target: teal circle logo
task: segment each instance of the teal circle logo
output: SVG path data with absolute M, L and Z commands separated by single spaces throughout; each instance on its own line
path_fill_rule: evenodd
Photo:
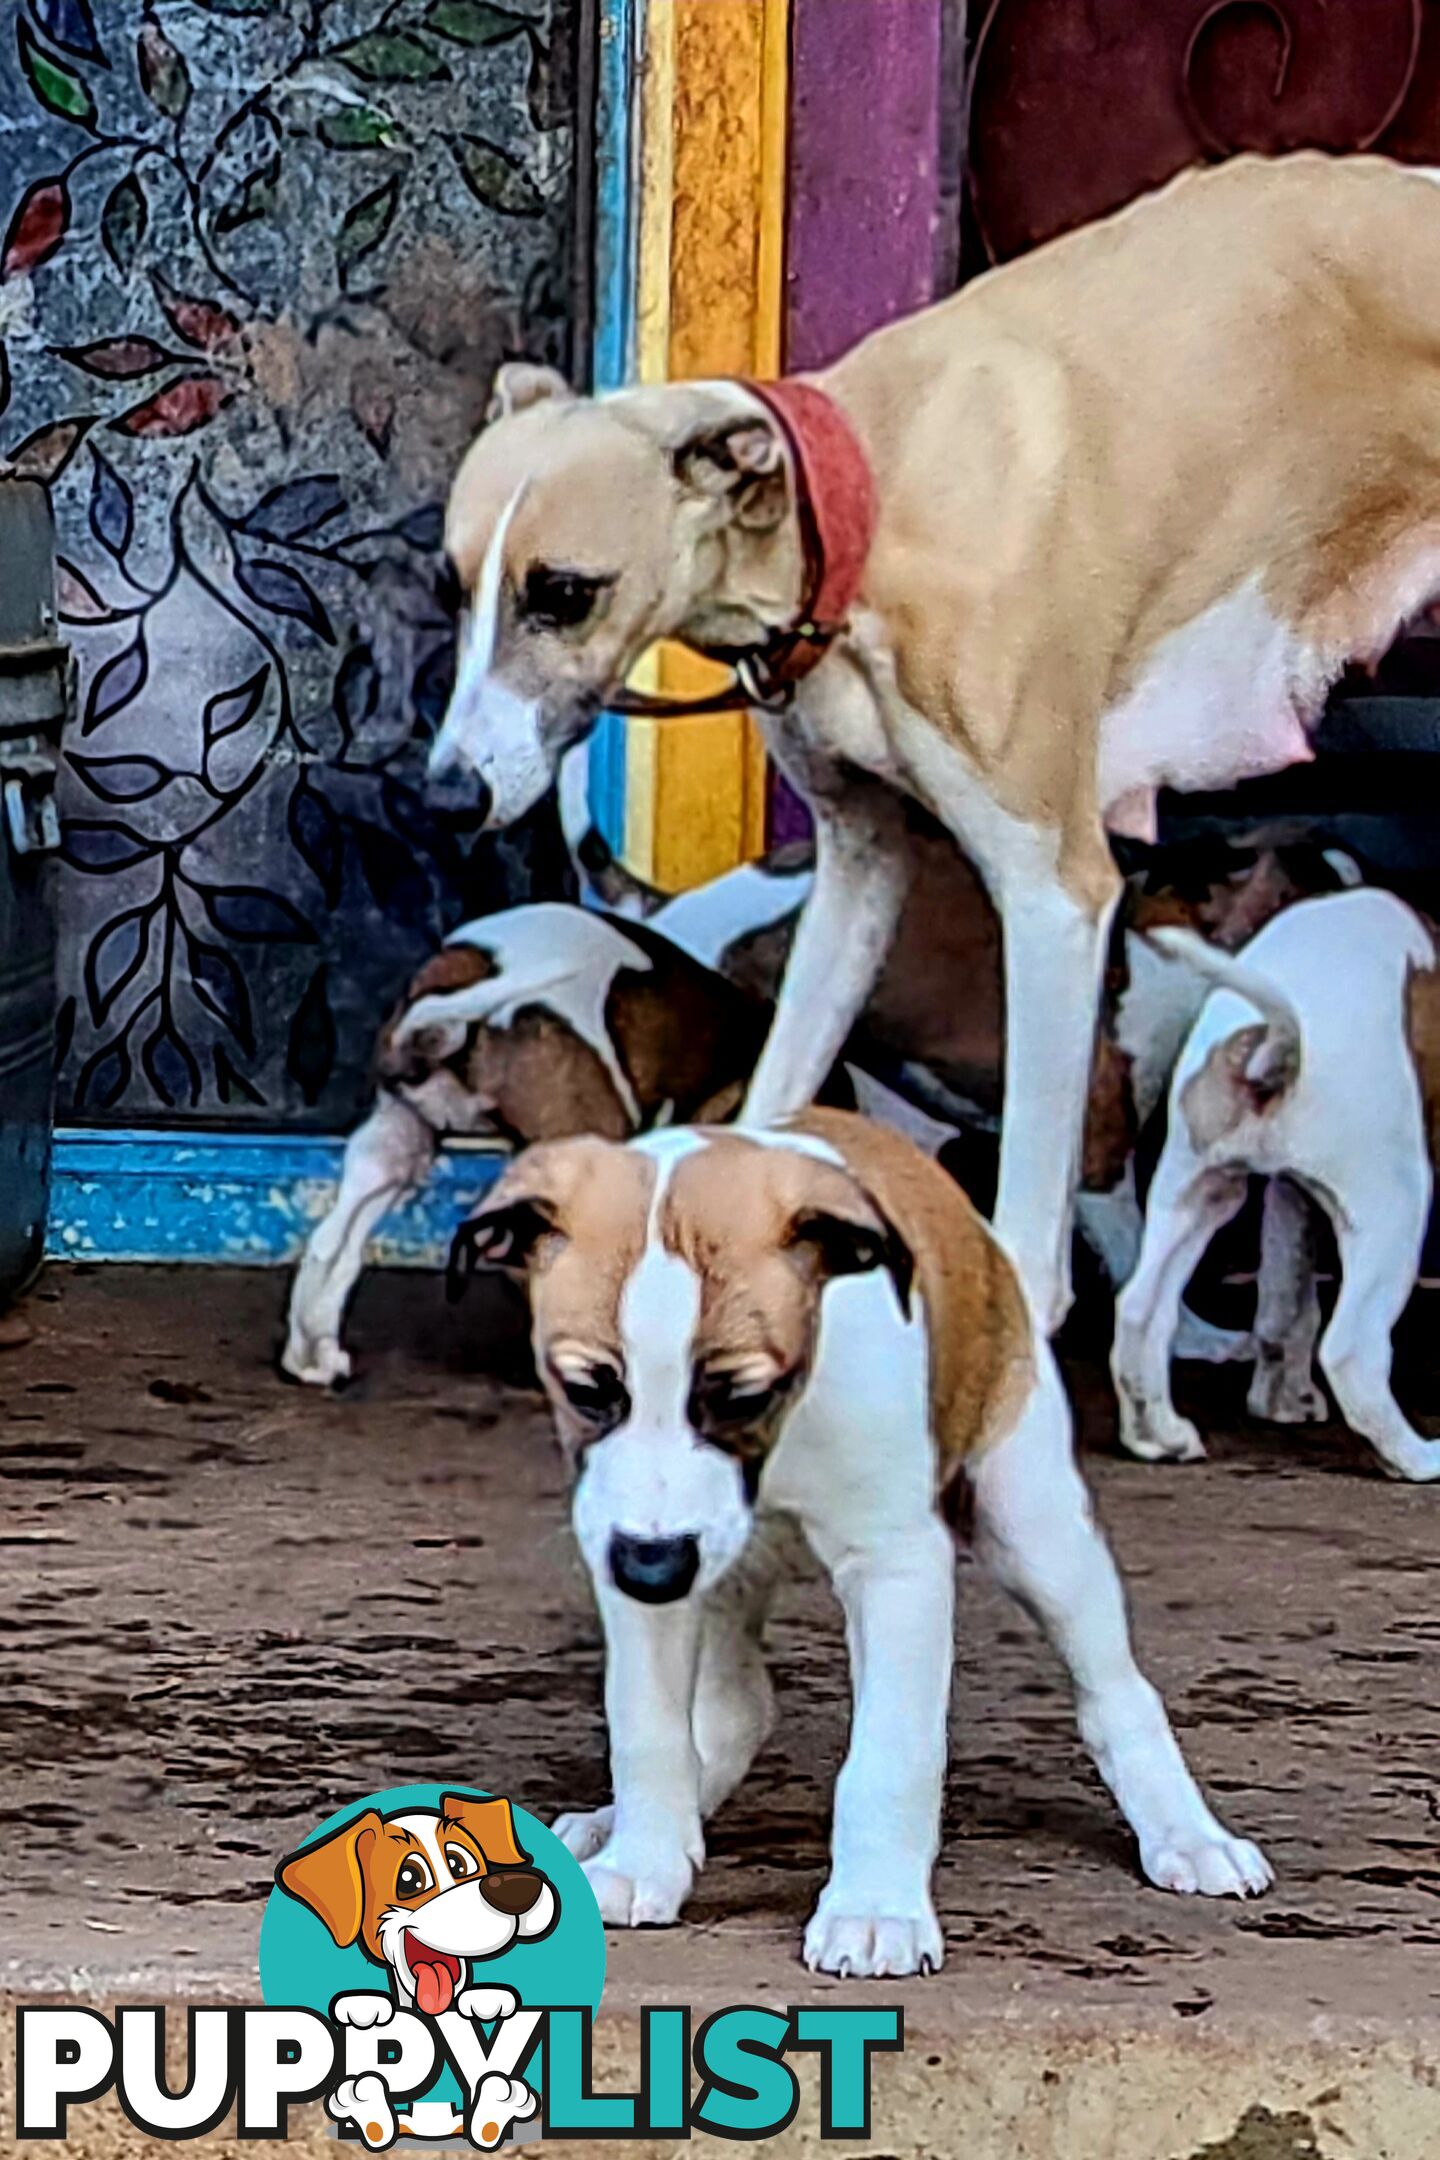
M 607 1950 L 599 1908 L 580 1865 L 548 1827 L 506 1797 L 475 1788 L 425 1783 L 386 1789 L 333 1814 L 280 1860 L 259 1935 L 259 1978 L 266 2005 L 313 2010 L 365 2038 L 377 2061 L 325 2103 L 343 2131 L 380 2150 L 397 2136 L 449 2138 L 476 2117 L 472 2141 L 487 2146 L 538 2134 L 538 2084 L 517 2062 L 467 2088 L 462 2074 L 477 2047 L 504 2056 L 506 2039 L 531 2022 L 517 2014 L 561 2008 L 599 2009 Z M 390 2104 L 385 2078 L 386 2034 L 435 2042 L 434 2080 Z

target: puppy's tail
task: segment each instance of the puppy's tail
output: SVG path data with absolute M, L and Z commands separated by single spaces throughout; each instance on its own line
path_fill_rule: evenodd
M 1243 1063 L 1243 1080 L 1258 1099 L 1269 1099 L 1294 1083 L 1301 1065 L 1302 1026 L 1299 1014 L 1283 989 L 1264 973 L 1225 952 L 1190 930 L 1171 926 L 1146 932 L 1147 940 L 1164 958 L 1185 964 L 1217 988 L 1229 991 L 1253 1005 L 1265 1025 Z

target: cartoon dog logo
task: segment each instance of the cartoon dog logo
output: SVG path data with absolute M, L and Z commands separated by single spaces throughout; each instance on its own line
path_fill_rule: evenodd
M 388 1971 L 390 1990 L 338 1995 L 331 2012 L 339 2024 L 365 2028 L 388 2024 L 399 2009 L 441 2022 L 456 2018 L 487 2024 L 514 2014 L 521 2000 L 512 1988 L 472 1984 L 468 1967 L 551 1933 L 561 1910 L 554 1886 L 519 1845 L 509 1800 L 444 1793 L 436 1808 L 408 1808 L 385 1816 L 371 1807 L 324 1838 L 286 1857 L 275 1871 L 278 1885 L 316 1914 L 339 1947 L 358 1946 L 370 1961 Z M 480 2081 L 462 2123 L 447 2103 L 418 2102 L 398 2121 L 384 2079 L 376 2073 L 345 2079 L 325 2104 L 335 2120 L 353 2122 L 366 2145 L 379 2150 L 400 2135 L 435 2137 L 464 2133 L 485 2149 L 497 2145 L 511 2123 L 535 2114 L 538 2096 L 522 2079 L 491 2074 Z

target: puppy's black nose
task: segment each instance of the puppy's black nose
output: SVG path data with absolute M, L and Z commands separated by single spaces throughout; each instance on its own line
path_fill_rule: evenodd
M 485 1874 L 479 1884 L 482 1897 L 496 1910 L 511 1917 L 518 1917 L 531 1910 L 539 1899 L 544 1885 L 544 1878 L 534 1870 L 508 1869 L 503 1872 Z
M 700 1565 L 699 1541 L 693 1534 L 656 1538 L 640 1538 L 617 1530 L 612 1535 L 609 1550 L 610 1570 L 616 1587 L 642 1603 L 658 1604 L 682 1599 L 694 1584 Z
M 492 801 L 491 789 L 472 770 L 453 766 L 439 776 L 427 776 L 424 787 L 424 797 L 429 808 L 438 816 L 461 830 L 480 830 L 487 823 Z

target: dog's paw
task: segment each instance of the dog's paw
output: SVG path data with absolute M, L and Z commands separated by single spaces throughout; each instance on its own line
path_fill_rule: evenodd
M 1143 1415 L 1122 1413 L 1120 1431 L 1122 1446 L 1139 1460 L 1185 1462 L 1205 1460 L 1206 1450 L 1197 1429 L 1192 1422 L 1173 1411 L 1155 1411 Z
M 332 2005 L 332 2015 L 336 2023 L 358 2029 L 369 2029 L 391 2022 L 396 2006 L 390 1995 L 380 1992 L 366 1991 L 337 1996 Z
M 933 1910 L 927 1905 L 922 1918 L 846 1913 L 829 1907 L 823 1897 L 804 1935 L 803 1962 L 813 1972 L 827 1972 L 843 1978 L 895 1978 L 938 1972 L 943 1964 L 943 1937 Z
M 610 1839 L 614 1827 L 615 1807 L 611 1805 L 589 1812 L 571 1812 L 558 1817 L 552 1825 L 553 1831 L 574 1857 L 582 1863 L 595 1857 Z
M 287 1342 L 281 1358 L 283 1372 L 303 1384 L 324 1388 L 338 1387 L 351 1379 L 352 1358 L 335 1337 L 313 1341 L 302 1336 L 292 1336 Z
M 455 2006 L 461 2015 L 469 2019 L 485 2024 L 512 2016 L 520 2008 L 520 1997 L 514 1990 L 503 1986 L 473 1986 L 460 1991 Z
M 1330 1415 L 1329 1405 L 1323 1389 L 1311 1379 L 1297 1380 L 1280 1366 L 1260 1362 L 1256 1367 L 1247 1396 L 1247 1412 L 1258 1420 L 1279 1424 L 1296 1425 L 1328 1422 Z
M 673 1926 L 693 1883 L 694 1867 L 682 1852 L 669 1861 L 651 1851 L 626 1853 L 612 1840 L 597 1856 L 583 1863 L 584 1872 L 596 1897 L 604 1924 L 618 1927 Z
M 385 2080 L 376 2073 L 367 2073 L 344 2081 L 325 2099 L 326 2110 L 336 2122 L 352 2121 L 367 2149 L 379 2151 L 396 2141 L 397 2121 Z
M 1210 1829 L 1167 1834 L 1141 1848 L 1143 1871 L 1154 1886 L 1183 1895 L 1248 1898 L 1263 1895 L 1274 1883 L 1274 1873 L 1261 1851 L 1252 1842 L 1231 1836 L 1217 1825 Z
M 469 2134 L 472 2142 L 486 2151 L 496 2146 L 512 2123 L 529 2119 L 536 2111 L 539 2097 L 524 2080 L 493 2073 L 483 2078 L 476 2091 L 469 2118 Z

